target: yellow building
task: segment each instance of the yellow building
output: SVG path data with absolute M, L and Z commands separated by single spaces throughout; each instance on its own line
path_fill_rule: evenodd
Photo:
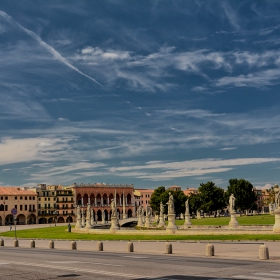
M 0 187 L 0 225 L 10 224 L 14 224 L 14 217 L 11 212 L 13 208 L 17 209 L 17 213 L 15 216 L 17 220 L 17 224 L 29 224 L 37 222 L 37 193 L 31 190 L 27 190 L 23 188 L 15 187 Z

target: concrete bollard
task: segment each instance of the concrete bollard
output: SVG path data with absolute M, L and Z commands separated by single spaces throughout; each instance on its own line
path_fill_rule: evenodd
M 0 239 L 0 246 L 4 246 L 4 239 Z
M 97 250 L 99 251 L 103 251 L 103 242 L 102 241 L 98 241 L 97 244 Z
M 49 249 L 54 249 L 54 241 L 50 240 L 52 241 L 49 241 Z
M 35 248 L 35 242 L 36 241 L 32 240 L 30 242 L 30 248 Z
M 165 254 L 172 254 L 172 244 L 168 242 L 165 244 Z
M 76 250 L 77 249 L 77 245 L 75 241 L 72 241 L 71 244 L 71 248 L 72 250 Z
M 265 245 L 261 245 L 259 248 L 259 259 L 261 260 L 265 260 L 269 259 L 269 251 L 267 246 Z
M 19 247 L 19 243 L 18 240 L 14 240 L 14 247 Z
M 209 243 L 209 244 L 206 245 L 206 255 L 207 257 L 214 256 L 214 245 L 213 245 Z
M 127 252 L 134 252 L 134 246 L 132 242 L 128 242 L 127 245 Z

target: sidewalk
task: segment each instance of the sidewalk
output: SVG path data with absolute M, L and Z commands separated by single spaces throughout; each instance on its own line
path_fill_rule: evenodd
M 245 260 L 255 261 L 259 260 L 259 254 L 258 249 L 263 242 L 214 242 L 212 243 L 215 247 L 215 256 L 211 258 Z M 205 257 L 206 242 L 175 241 L 171 241 L 173 251 L 173 255 L 184 255 L 188 257 L 192 256 L 195 257 Z M 164 254 L 166 241 L 132 241 L 134 246 L 134 253 L 128 253 L 129 254 Z M 127 241 L 103 241 L 103 247 L 105 252 L 112 252 L 127 253 Z M 270 260 L 280 262 L 280 242 L 264 242 L 264 244 L 269 248 Z M 97 241 L 76 241 L 77 245 L 77 250 L 82 251 L 97 251 Z M 55 249 L 67 250 L 71 250 L 71 240 L 64 241 L 58 240 L 53 240 L 54 242 Z M 35 240 L 36 248 L 49 250 L 49 240 Z M 19 247 L 30 248 L 30 240 L 24 239 L 19 239 Z M 14 238 L 4 238 L 4 247 L 14 247 Z

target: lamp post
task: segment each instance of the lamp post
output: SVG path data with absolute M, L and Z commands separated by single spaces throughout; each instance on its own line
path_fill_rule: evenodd
M 57 218 L 57 214 L 58 214 L 56 210 L 55 209 L 54 213 L 55 226 L 56 226 Z

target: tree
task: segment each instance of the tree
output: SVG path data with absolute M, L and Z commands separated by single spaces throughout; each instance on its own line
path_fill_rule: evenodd
M 221 210 L 226 207 L 225 197 L 225 193 L 224 189 L 221 188 L 216 186 L 215 183 L 209 181 L 205 184 L 201 183 L 199 188 L 198 189 L 200 202 L 201 202 L 200 206 L 198 210 L 202 210 L 205 212 L 210 212 L 214 211 Z
M 166 199 L 163 194 L 166 192 L 165 187 L 163 186 L 161 186 L 154 190 L 154 191 L 152 195 L 151 194 L 150 205 L 151 207 L 155 213 L 159 213 L 160 209 L 160 202 L 164 203 L 164 202 L 166 203 L 168 199 L 166 201 Z
M 200 210 L 201 204 L 200 195 L 198 194 L 191 193 L 189 197 L 188 196 L 189 201 L 190 213 L 192 213 L 196 214 L 197 211 Z
M 183 192 L 184 191 L 175 191 L 167 189 L 167 191 L 164 186 L 162 186 L 155 189 L 155 190 L 151 197 L 150 201 L 150 205 L 154 212 L 159 213 L 160 209 L 160 202 L 162 202 L 164 206 L 165 206 L 169 199 L 169 192 L 171 192 L 173 196 L 174 200 L 174 203 L 175 213 L 179 214 L 185 212 L 185 202 L 187 198 Z M 167 214 L 167 208 L 168 207 L 164 207 L 164 213 Z
M 228 202 L 228 200 L 230 195 L 233 194 L 236 199 L 235 205 L 236 209 L 238 209 L 242 211 L 252 209 L 256 209 L 257 207 L 256 203 L 258 196 L 253 190 L 253 185 L 248 181 L 244 179 L 240 179 L 234 178 L 236 179 L 230 179 L 228 188 L 226 192 L 226 198 Z

